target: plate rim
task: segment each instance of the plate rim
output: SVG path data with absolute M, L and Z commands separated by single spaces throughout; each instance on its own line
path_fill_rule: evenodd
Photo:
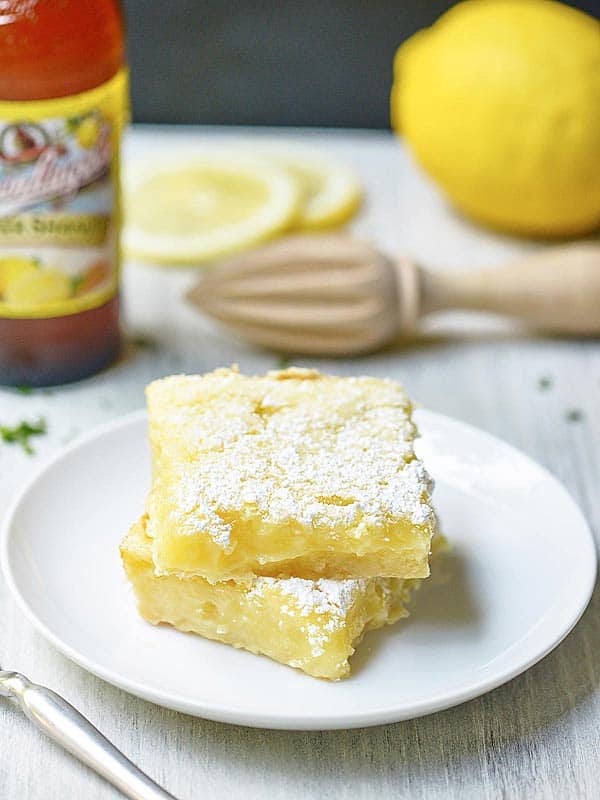
M 295 730 L 329 730 L 358 728 L 403 721 L 449 709 L 489 692 L 512 680 L 543 659 L 564 640 L 577 624 L 588 606 L 596 583 L 598 560 L 594 539 L 588 522 L 579 505 L 565 486 L 555 475 L 528 454 L 502 439 L 475 426 L 441 413 L 419 408 L 415 414 L 460 428 L 503 447 L 532 463 L 538 471 L 563 491 L 579 516 L 586 534 L 582 539 L 589 547 L 587 581 L 578 581 L 579 590 L 576 610 L 548 640 L 543 647 L 524 659 L 517 660 L 511 668 L 492 675 L 456 690 L 446 690 L 424 700 L 344 714 L 302 717 L 269 712 L 265 714 L 203 701 L 190 701 L 187 696 L 159 689 L 149 689 L 142 683 L 128 678 L 96 661 L 65 642 L 39 618 L 20 589 L 11 569 L 9 554 L 13 523 L 18 510 L 38 481 L 54 466 L 91 442 L 114 430 L 136 424 L 147 417 L 146 408 L 140 408 L 94 427 L 42 461 L 9 503 L 0 528 L 0 563 L 5 581 L 13 599 L 33 627 L 61 653 L 87 671 L 110 684 L 146 701 L 203 719 L 264 729 Z

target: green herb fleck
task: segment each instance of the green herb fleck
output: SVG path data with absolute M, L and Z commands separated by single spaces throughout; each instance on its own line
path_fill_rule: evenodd
M 45 419 L 41 418 L 36 422 L 32 423 L 24 421 L 14 427 L 0 426 L 0 437 L 6 444 L 17 444 L 21 446 L 26 453 L 30 455 L 34 453 L 33 448 L 30 443 L 30 437 L 45 434 L 47 430 Z
M 292 362 L 290 358 L 285 356 L 280 356 L 277 361 L 277 369 L 284 370 L 290 367 Z
M 149 336 L 144 334 L 134 334 L 129 337 L 129 342 L 134 346 L 140 349 L 155 351 L 158 349 L 158 344 L 156 340 Z
M 549 390 L 553 385 L 553 377 L 547 375 L 541 376 L 538 380 L 537 385 L 539 390 L 544 391 Z
M 566 411 L 565 415 L 565 419 L 569 422 L 578 422 L 582 420 L 584 416 L 583 412 L 579 409 L 574 408 Z
M 31 386 L 25 385 L 20 385 L 16 387 L 16 391 L 20 394 L 23 395 L 29 395 L 33 392 L 33 388 Z

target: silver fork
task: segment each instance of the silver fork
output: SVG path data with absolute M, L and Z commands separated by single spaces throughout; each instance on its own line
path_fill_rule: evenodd
M 50 689 L 33 683 L 20 673 L 0 670 L 0 697 L 6 697 L 17 702 L 27 717 L 48 736 L 103 777 L 131 800 L 177 800 L 159 786 L 129 760 L 113 745 L 81 714 L 69 703 Z

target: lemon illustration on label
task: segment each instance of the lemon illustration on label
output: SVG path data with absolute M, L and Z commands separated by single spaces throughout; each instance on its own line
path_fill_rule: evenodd
M 82 148 L 89 149 L 95 146 L 99 138 L 101 127 L 99 120 L 95 116 L 91 115 L 84 118 L 77 126 L 75 133 L 75 137 Z
M 29 258 L 13 256 L 0 257 L 0 296 L 4 294 L 9 286 L 28 274 L 34 273 L 38 273 L 38 265 L 36 261 Z
M 6 288 L 4 294 L 4 301 L 10 305 L 26 308 L 49 305 L 63 301 L 69 298 L 72 293 L 72 285 L 69 277 L 59 270 L 37 270 L 33 272 L 27 272 L 11 282 Z

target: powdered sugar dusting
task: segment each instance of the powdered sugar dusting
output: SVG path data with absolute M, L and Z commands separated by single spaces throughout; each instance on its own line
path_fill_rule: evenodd
M 374 592 L 377 599 L 373 607 L 379 608 L 383 618 L 387 618 L 390 609 L 412 582 L 405 582 L 387 578 L 333 580 L 327 579 L 311 580 L 296 578 L 283 579 L 279 578 L 257 577 L 247 595 L 248 601 L 264 602 L 272 598 L 274 592 L 289 598 L 289 602 L 279 602 L 280 614 L 297 618 L 297 627 L 305 636 L 310 646 L 311 658 L 317 658 L 328 652 L 333 634 L 348 626 L 350 613 L 355 609 L 363 612 L 368 592 Z M 301 661 L 295 666 L 302 666 Z
M 352 579 L 340 580 L 320 579 L 316 581 L 298 578 L 283 579 L 260 577 L 256 581 L 251 591 L 260 594 L 265 587 L 276 588 L 279 592 L 292 598 L 300 616 L 307 616 L 313 613 L 331 615 L 335 618 L 343 619 L 355 601 L 359 592 L 364 591 L 366 584 L 365 579 Z
M 148 390 L 152 439 L 173 475 L 171 517 L 181 533 L 206 534 L 225 551 L 231 546 L 229 514 L 234 513 L 269 524 L 293 523 L 331 531 L 341 527 L 359 537 L 372 526 L 385 525 L 402 517 L 421 525 L 434 523 L 429 497 L 433 484 L 412 448 L 416 430 L 411 420 L 411 405 L 399 384 L 368 378 L 328 378 L 308 369 L 270 373 L 262 378 L 248 378 L 229 370 L 219 370 L 206 376 L 178 376 L 155 382 Z
M 261 598 L 275 590 L 291 599 L 289 604 L 283 603 L 280 607 L 281 612 L 287 615 L 299 617 L 299 629 L 305 633 L 310 646 L 312 657 L 318 657 L 326 653 L 325 649 L 332 633 L 346 625 L 348 615 L 353 605 L 359 601 L 366 591 L 367 582 L 362 579 L 335 580 L 323 579 L 315 581 L 297 578 L 283 579 L 260 577 L 255 580 L 253 587 L 248 593 L 248 599 Z M 313 618 L 303 625 L 302 620 L 309 617 Z

